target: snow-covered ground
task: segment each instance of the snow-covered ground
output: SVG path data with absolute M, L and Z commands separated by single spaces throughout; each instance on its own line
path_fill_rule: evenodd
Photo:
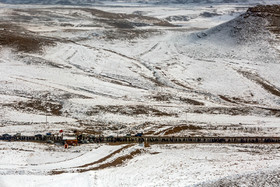
M 49 132 L 57 133 L 61 128 L 67 133 L 76 130 L 105 135 L 123 135 L 143 132 L 149 135 L 190 136 L 280 136 L 279 33 L 273 31 L 275 26 L 271 20 L 250 13 L 244 14 L 248 8 L 257 4 L 280 4 L 280 0 L 268 1 L 240 1 L 230 3 L 212 2 L 177 4 L 150 1 L 146 3 L 106 2 L 92 6 L 33 5 L 12 5 L 0 4 L 0 134 L 7 133 L 11 134 L 20 133 L 27 135 L 42 134 Z M 279 145 L 221 145 L 220 144 L 154 145 L 145 148 L 140 145 L 83 145 L 66 150 L 61 146 L 30 143 L 0 142 L 0 186 L 162 186 L 215 186 L 220 185 L 257 186 L 256 181 L 261 183 L 269 179 L 267 186 L 279 183 Z M 178 131 L 171 131 L 176 127 L 185 127 Z
M 277 174 L 279 168 L 280 154 L 278 145 L 262 145 L 250 144 L 246 145 L 232 144 L 228 145 L 222 144 L 183 144 L 161 145 L 153 145 L 145 148 L 140 145 L 135 145 L 131 148 L 124 149 L 112 158 L 105 159 L 104 163 L 111 163 L 111 160 L 117 159 L 136 150 L 141 150 L 138 154 L 132 157 L 128 158 L 121 164 L 116 167 L 109 164 L 105 169 L 94 169 L 80 173 L 70 173 L 77 168 L 87 163 L 91 163 L 100 159 L 124 146 L 90 145 L 85 145 L 77 147 L 72 147 L 68 150 L 54 146 L 50 147 L 45 145 L 30 143 L 1 143 L 1 173 L 0 182 L 2 187 L 27 186 L 90 186 L 184 186 L 210 186 L 217 181 L 225 179 L 234 183 L 239 181 L 233 180 L 241 176 L 257 176 L 262 173 L 273 173 Z M 62 174 L 46 176 L 42 171 L 49 172 L 56 169 L 68 172 Z M 244 186 L 254 186 L 256 183 L 252 180 L 244 181 Z M 279 182 L 279 178 L 271 176 L 273 183 Z M 261 176 L 257 181 L 262 181 Z M 268 186 L 272 181 L 267 181 Z

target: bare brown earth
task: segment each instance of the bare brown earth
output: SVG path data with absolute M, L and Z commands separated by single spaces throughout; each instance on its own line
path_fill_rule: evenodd
M 149 36 L 152 34 L 157 34 L 161 33 L 157 30 L 133 29 L 135 28 L 149 25 L 152 26 L 157 26 L 174 27 L 175 25 L 170 24 L 168 21 L 146 16 L 144 16 L 133 14 L 111 13 L 91 8 L 80 8 L 79 10 L 91 13 L 94 17 L 92 18 L 86 18 L 76 13 L 67 16 L 59 14 L 43 8 L 39 9 L 33 8 L 35 9 L 14 9 L 12 13 L 8 14 L 6 18 L 0 19 L 0 46 L 10 47 L 18 51 L 29 53 L 34 53 L 41 52 L 43 46 L 54 45 L 62 39 L 56 38 L 50 38 L 42 36 L 34 32 L 32 32 L 26 29 L 30 23 L 37 23 L 38 26 L 44 25 L 51 26 L 71 27 L 72 26 L 71 22 L 79 19 L 87 19 L 93 23 L 89 26 L 98 27 L 105 27 L 104 34 L 106 40 L 132 39 L 141 37 L 144 38 Z M 25 28 L 21 26 L 19 26 L 24 24 Z M 59 9 L 67 9 L 65 8 L 56 8 Z M 66 8 L 68 9 L 75 10 L 72 8 Z M 81 29 L 84 26 L 80 25 Z
M 242 116 L 243 115 L 256 115 L 269 116 L 273 116 L 277 117 L 280 116 L 280 110 L 275 108 L 261 107 L 252 107 L 248 106 L 244 107 L 237 106 L 235 107 L 202 107 L 190 109 L 186 112 L 196 113 L 213 114 L 223 114 L 235 116 L 238 115 Z
M 161 26 L 167 26 L 174 27 L 174 25 L 169 23 L 168 21 L 162 20 L 152 17 L 139 15 L 137 14 L 130 14 L 118 13 L 114 13 L 106 12 L 101 10 L 95 9 L 83 9 L 81 10 L 89 12 L 93 15 L 101 18 L 105 18 L 107 20 L 103 20 L 105 21 L 110 25 L 114 26 L 118 28 L 133 28 L 136 26 L 144 26 L 152 24 L 152 25 Z M 132 21 L 129 20 L 134 20 Z
M 266 18 L 269 22 L 269 30 L 277 34 L 280 34 L 280 5 L 269 5 L 263 6 L 265 5 L 261 5 L 257 6 L 249 8 L 247 12 L 254 15 Z
M 54 102 L 38 100 L 34 99 L 33 100 L 25 101 L 19 101 L 18 103 L 6 104 L 2 106 L 6 106 L 11 107 L 17 110 L 21 110 L 29 112 L 34 112 L 34 110 L 38 111 L 39 112 L 43 112 L 49 114 L 56 115 L 54 116 L 59 116 L 63 113 L 61 112 L 62 106 L 62 104 Z
M 26 52 L 26 53 L 33 52 L 39 52 L 41 51 L 43 46 L 48 45 L 55 45 L 54 41 L 48 38 L 36 35 L 26 30 L 22 27 L 14 25 L 10 23 L 0 23 L 0 45 L 13 48 L 19 51 Z
M 180 126 L 173 127 L 169 129 L 168 129 L 164 132 L 164 136 L 165 135 L 175 134 L 185 130 L 198 130 L 202 129 L 202 127 L 191 125 L 182 125 Z
M 180 125 L 173 127 L 168 128 L 155 133 L 154 134 L 154 135 L 158 135 L 162 134 L 165 135 L 169 135 L 173 134 L 178 133 L 185 130 L 199 130 L 203 128 L 198 126 L 193 125 L 189 125 L 183 124 L 185 125 Z M 147 135 L 146 132 L 145 135 Z
M 258 103 L 257 101 L 253 101 L 245 100 L 241 98 L 235 97 L 231 97 L 223 95 L 219 95 L 220 98 L 225 101 L 228 102 L 235 104 L 241 103 L 250 104 L 258 104 Z
M 142 105 L 132 105 L 128 106 L 114 105 L 108 106 L 96 105 L 96 106 L 91 109 L 91 110 L 87 112 L 87 115 L 95 115 L 101 112 L 112 113 L 116 114 L 116 113 L 124 115 L 145 115 L 164 116 L 176 116 L 176 114 L 168 113 L 154 108 L 150 106 Z

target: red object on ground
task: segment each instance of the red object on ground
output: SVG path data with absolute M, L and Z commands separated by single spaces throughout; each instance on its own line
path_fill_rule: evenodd
M 68 144 L 67 144 L 64 145 L 66 150 L 68 148 Z
M 64 130 L 60 130 L 59 133 L 62 133 L 63 131 Z
M 66 144 L 74 146 L 78 145 L 78 140 L 66 140 Z

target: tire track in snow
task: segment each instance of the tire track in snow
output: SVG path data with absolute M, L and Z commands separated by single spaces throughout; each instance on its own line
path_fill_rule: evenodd
M 159 44 L 160 43 L 156 43 L 155 45 L 148 50 L 144 52 L 139 55 L 140 57 L 151 52 L 155 49 L 156 49 L 156 48 Z
M 104 162 L 121 152 L 133 146 L 134 146 L 134 144 L 130 144 L 121 148 L 106 156 L 94 162 L 85 164 L 80 166 L 74 167 L 72 167 L 70 171 L 75 170 L 78 172 L 84 172 L 92 170 L 97 170 L 97 168 L 102 169 L 100 168 L 104 169 L 104 166 L 109 163 L 105 163 Z M 69 171 L 67 170 L 53 170 L 49 172 L 54 175 L 59 174 L 66 173 Z M 89 166 L 93 166 L 98 164 L 101 164 L 98 166 L 96 166 L 92 168 Z M 111 161 L 113 162 L 115 161 Z
M 98 48 L 84 44 L 81 44 L 74 41 L 69 41 L 72 42 L 74 44 L 78 45 L 91 49 L 100 51 L 101 50 L 114 54 L 129 60 L 131 61 L 133 65 L 134 65 L 141 70 L 144 69 L 148 70 L 148 71 L 153 73 L 154 76 L 154 68 L 150 68 L 146 63 L 142 62 L 141 61 L 123 54 L 109 49 L 103 48 Z M 139 72 L 134 72 L 133 70 L 134 73 L 138 73 L 138 75 L 139 75 L 145 79 L 149 81 L 151 81 L 155 83 L 158 83 L 158 81 L 156 81 L 156 77 L 150 77 L 147 75 L 143 74 L 143 71 Z M 113 79 L 113 81 L 123 82 L 125 83 L 125 87 L 126 86 L 127 86 L 140 89 L 147 90 L 147 89 L 137 86 L 131 86 L 130 84 L 126 84 L 127 82 L 126 82 L 122 80 L 117 79 Z M 79 69 L 85 71 L 79 66 L 74 64 L 70 64 L 72 65 Z M 106 80 L 106 77 L 104 77 L 104 80 Z M 112 79 L 111 77 L 108 78 Z M 112 81 L 108 81 L 111 82 L 113 82 Z M 122 83 L 121 85 L 123 85 Z

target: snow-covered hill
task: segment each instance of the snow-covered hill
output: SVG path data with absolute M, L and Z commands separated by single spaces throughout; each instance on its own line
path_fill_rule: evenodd
M 279 121 L 280 110 L 279 71 L 279 44 L 276 31 L 278 26 L 273 20 L 279 14 L 267 9 L 261 13 L 257 10 L 250 9 L 246 14 L 243 6 L 231 5 L 221 5 L 209 6 L 195 5 L 195 9 L 190 10 L 188 6 L 164 8 L 160 6 L 141 7 L 139 15 L 139 7 L 105 7 L 97 9 L 84 7 L 75 8 L 69 7 L 19 6 L 15 9 L 5 5 L 1 10 L 0 37 L 1 50 L 0 69 L 1 132 L 13 133 L 20 132 L 28 134 L 49 131 L 55 132 L 60 129 L 72 130 L 78 129 L 97 134 L 123 134 L 143 131 L 147 134 L 164 135 L 274 135 L 280 134 Z M 172 15 L 181 15 L 193 18 L 179 23 L 175 21 L 168 22 L 166 18 Z M 208 17 L 203 16 L 206 11 L 218 14 Z M 231 21 L 231 17 L 242 14 Z M 201 31 L 203 27 L 208 29 Z

